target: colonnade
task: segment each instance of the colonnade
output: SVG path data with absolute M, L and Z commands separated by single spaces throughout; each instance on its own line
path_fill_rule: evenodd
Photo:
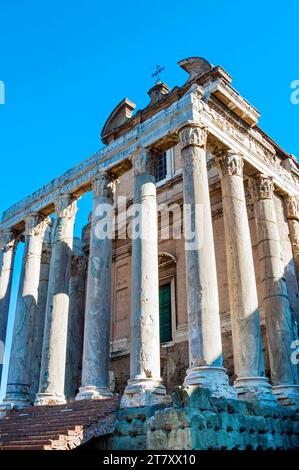
M 266 175 L 258 174 L 250 179 L 249 186 L 253 202 L 257 232 L 263 308 L 265 312 L 272 386 L 265 374 L 258 299 L 244 187 L 243 156 L 229 149 L 222 149 L 214 155 L 220 176 L 225 234 L 225 243 L 235 371 L 237 378 L 233 387 L 229 385 L 227 373 L 223 366 L 217 278 L 208 177 L 206 161 L 207 129 L 198 124 L 187 124 L 179 130 L 182 156 L 184 204 L 189 206 L 194 239 L 185 241 L 187 307 L 189 327 L 189 365 L 184 383 L 185 387 L 206 387 L 215 396 L 254 400 L 267 404 L 275 404 L 277 399 L 286 404 L 294 404 L 299 398 L 298 367 L 291 363 L 291 344 L 295 338 L 281 253 L 281 248 L 273 197 L 274 187 L 272 180 Z M 66 402 L 64 392 L 70 281 L 75 217 L 77 209 L 76 200 L 69 194 L 61 193 L 55 204 L 55 221 L 40 214 L 31 214 L 25 221 L 25 245 L 16 312 L 6 395 L 4 405 L 22 407 L 27 406 L 32 398 L 32 389 L 36 390 L 34 405 L 59 404 Z M 154 164 L 155 152 L 141 147 L 131 156 L 134 178 L 134 203 L 139 205 L 140 236 L 132 240 L 132 280 L 130 377 L 122 399 L 122 407 L 141 406 L 167 401 L 167 396 L 160 372 L 158 248 L 157 207 Z M 76 400 L 99 399 L 111 396 L 109 381 L 109 358 L 111 303 L 112 238 L 108 228 L 106 236 L 99 237 L 97 233 L 98 222 L 104 216 L 98 208 L 105 207 L 107 221 L 113 214 L 113 200 L 115 183 L 110 173 L 100 170 L 93 180 L 93 205 L 85 316 L 82 381 Z M 5 229 L 1 234 L 0 288 L 0 340 L 4 342 L 9 306 L 16 238 L 16 233 Z M 299 202 L 293 195 L 286 199 L 287 213 L 297 275 L 299 271 Z M 53 224 L 47 295 L 40 288 L 39 283 L 46 235 L 50 224 Z M 36 335 L 35 319 L 38 315 L 43 326 L 43 343 L 32 340 Z M 38 388 L 36 375 L 38 356 L 40 361 Z M 41 346 L 40 357 L 36 350 L 37 344 Z

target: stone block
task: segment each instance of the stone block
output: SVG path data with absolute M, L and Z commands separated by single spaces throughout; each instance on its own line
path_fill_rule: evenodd
M 199 412 L 195 414 L 189 414 L 190 424 L 190 428 L 195 432 L 197 431 L 195 430 L 201 431 L 205 429 L 207 429 L 207 420 L 205 416 L 201 413 Z
M 294 434 L 293 435 L 289 437 L 290 448 L 294 449 L 299 450 L 299 436 Z
M 146 449 L 146 437 L 145 435 L 143 436 L 132 437 L 128 436 L 123 436 L 117 437 L 113 439 L 113 450 L 142 450 Z
M 211 397 L 209 401 L 210 401 L 211 408 L 213 411 L 222 412 L 227 412 L 228 407 L 227 404 L 227 400 L 223 400 L 218 398 L 212 397 Z
M 146 431 L 145 428 L 145 422 L 140 422 L 139 420 L 135 419 L 132 423 L 129 430 L 128 431 L 128 435 L 132 436 L 133 437 L 139 435 L 144 435 Z
M 224 401 L 226 401 L 227 409 L 228 413 L 232 414 L 235 413 L 241 414 L 244 415 L 248 414 L 247 402 L 233 399 L 228 399 Z
M 217 449 L 217 443 L 216 434 L 214 430 L 212 429 L 205 429 L 207 430 L 197 432 L 197 433 L 192 430 L 191 433 L 191 448 L 195 450 L 213 450 Z
M 169 449 L 168 444 L 169 446 L 168 439 L 168 434 L 164 431 L 160 429 L 159 429 L 155 431 L 149 431 L 147 434 L 147 447 L 145 447 L 149 450 L 167 450 Z
M 188 428 L 183 429 L 179 428 L 180 429 L 173 430 L 169 433 L 168 438 L 168 448 L 172 450 L 191 450 L 190 429 Z
M 210 390 L 194 386 L 186 386 L 184 387 L 179 387 L 175 389 L 172 396 L 174 407 L 180 408 L 187 407 L 192 407 L 197 408 L 203 410 L 207 409 L 211 409 L 212 406 L 210 402 Z

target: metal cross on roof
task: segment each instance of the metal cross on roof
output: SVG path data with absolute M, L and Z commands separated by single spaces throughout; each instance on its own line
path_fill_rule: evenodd
M 156 64 L 156 68 L 154 73 L 152 74 L 152 78 L 155 78 L 156 76 L 156 83 L 160 82 L 161 81 L 160 78 L 161 71 L 162 73 L 165 69 L 165 66 L 162 66 L 158 64 Z

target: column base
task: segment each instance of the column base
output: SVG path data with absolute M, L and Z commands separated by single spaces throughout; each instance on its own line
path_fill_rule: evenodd
M 29 400 L 25 400 L 9 398 L 4 398 L 3 402 L 1 403 L 0 404 L 0 418 L 2 418 L 6 416 L 6 412 L 14 409 L 19 410 L 30 407 L 31 406 L 31 402 Z
M 76 401 L 87 400 L 97 400 L 106 399 L 110 397 L 113 397 L 113 392 L 112 394 L 111 390 L 107 387 L 85 386 L 81 387 L 80 386 L 79 392 L 76 397 Z
M 63 394 L 47 393 L 38 393 L 36 396 L 35 403 L 34 401 L 34 406 L 47 406 L 61 405 L 66 404 L 66 400 L 64 395 Z
M 299 406 L 299 385 L 298 385 L 292 384 L 294 385 L 283 385 L 273 386 L 272 391 L 273 389 L 273 394 L 276 398 L 279 404 L 283 406 L 295 406 L 295 407 Z
M 29 385 L 12 384 L 8 383 L 6 389 L 6 393 L 2 403 L 0 407 L 5 407 L 7 410 L 12 409 L 20 409 L 25 408 L 31 406 L 30 389 Z
M 200 367 L 192 367 L 187 370 L 187 374 L 183 386 L 195 386 L 208 389 L 211 393 L 211 396 L 219 398 L 238 398 L 234 387 L 229 385 L 228 377 L 226 369 L 222 367 L 212 366 L 202 366 Z
M 0 405 L 0 410 L 22 409 L 31 406 L 31 401 L 29 395 L 30 394 L 17 392 L 7 392 L 5 397 L 4 397 L 3 401 Z
M 166 403 L 164 404 L 170 403 L 170 398 L 166 394 L 166 390 L 162 383 L 162 379 L 144 378 L 138 378 L 134 379 L 130 379 L 122 397 L 120 408 L 131 408 L 149 406 Z
M 264 377 L 241 377 L 236 379 L 235 384 L 234 383 L 237 393 L 238 399 L 246 401 L 258 401 L 261 405 L 270 406 L 277 406 L 277 401 L 272 392 L 272 387 L 269 382 L 268 378 Z

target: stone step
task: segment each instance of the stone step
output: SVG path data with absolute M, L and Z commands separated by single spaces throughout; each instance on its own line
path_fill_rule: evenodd
M 100 416 L 106 415 L 107 413 L 111 413 L 111 407 L 107 407 L 99 410 L 83 410 L 75 411 L 68 413 L 55 413 L 49 414 L 47 413 L 35 415 L 19 416 L 11 416 L 4 419 L 0 420 L 0 427 L 6 423 L 11 422 L 19 422 L 28 420 L 32 419 L 36 420 L 40 420 L 51 419 L 59 417 L 59 420 L 63 418 L 68 419 L 69 417 L 80 416 L 80 418 L 99 415 Z
M 12 433 L 13 432 L 6 433 L 2 433 L 0 439 L 4 439 L 7 435 L 11 436 L 15 436 L 22 435 L 26 432 L 29 436 L 41 435 L 41 433 L 46 436 L 50 436 L 54 434 L 62 434 L 62 435 L 70 433 L 73 434 L 77 434 L 81 432 L 83 428 L 80 426 L 74 426 L 73 428 L 67 427 L 61 426 L 63 427 L 56 427 L 52 429 L 47 429 L 45 430 L 41 428 L 43 427 L 36 427 L 28 429 L 19 429 L 14 431 L 16 432 Z
M 8 411 L 9 415 L 17 414 L 15 415 L 24 414 L 49 414 L 59 412 L 66 412 L 70 410 L 78 412 L 85 409 L 90 411 L 93 409 L 104 409 L 106 405 L 110 405 L 114 403 L 117 405 L 119 402 L 119 397 L 110 398 L 101 400 L 90 400 L 86 401 L 84 400 L 76 402 L 70 403 L 68 405 L 38 406 L 25 408 L 21 410 L 14 410 Z
M 4 422 L 0 422 L 0 429 L 7 424 L 14 424 L 18 425 L 19 423 L 36 422 L 55 421 L 53 420 L 67 421 L 73 419 L 78 419 L 87 421 L 92 417 L 101 417 L 105 416 L 109 414 L 108 412 L 104 413 L 96 413 L 92 412 L 94 413 L 85 414 L 75 413 L 71 415 L 66 416 L 64 415 L 54 415 L 50 417 L 46 416 L 40 417 L 25 417 L 21 418 L 18 420 L 7 420 Z
M 4 435 L 1 436 L 1 442 L 5 443 L 13 439 L 14 440 L 21 440 L 25 437 L 31 440 L 32 439 L 38 439 L 44 437 L 44 438 L 55 439 L 53 440 L 59 439 L 60 435 L 66 438 L 71 438 L 75 436 L 79 436 L 81 434 L 74 431 L 70 430 L 63 430 L 65 431 L 57 430 L 59 431 L 45 432 L 38 432 L 34 433 L 30 432 L 29 434 L 23 433 L 11 433 Z
M 11 445 L 15 445 L 17 444 L 21 445 L 26 444 L 26 445 L 30 443 L 34 444 L 38 444 L 38 445 L 46 443 L 49 444 L 53 441 L 58 440 L 60 439 L 53 436 L 53 439 L 49 437 L 40 436 L 38 437 L 31 438 L 31 436 L 22 436 L 24 437 L 18 439 L 14 436 L 12 436 L 12 438 L 8 441 L 7 441 L 7 444 Z M 3 440 L 3 444 L 5 447 L 6 443 L 5 441 L 4 441 Z
M 111 406 L 108 405 L 101 408 L 92 409 L 74 410 L 65 412 L 59 411 L 48 413 L 47 412 L 43 413 L 27 413 L 23 415 L 10 414 L 5 418 L 0 421 L 0 425 L 8 421 L 12 421 L 19 420 L 17 421 L 28 419 L 42 419 L 46 417 L 50 419 L 55 416 L 63 417 L 64 416 L 66 417 L 75 415 L 86 416 L 94 414 L 104 414 L 107 412 L 111 411 Z
M 61 422 L 39 423 L 34 423 L 27 425 L 14 426 L 10 426 L 4 427 L 0 429 L 0 435 L 5 434 L 17 432 L 27 432 L 41 430 L 46 431 L 70 429 L 74 429 L 76 425 L 77 426 L 81 426 L 82 428 L 87 427 L 91 427 L 96 426 L 99 422 L 103 420 L 103 417 L 99 419 L 94 419 L 87 422 L 83 422 L 83 423 L 78 420 L 70 422 Z
M 0 447 L 0 452 L 1 450 L 8 451 L 14 451 L 25 450 L 29 451 L 36 450 L 44 450 L 44 445 L 37 445 L 30 444 L 21 446 L 17 445 L 7 445 L 3 447 Z
M 13 410 L 9 412 L 5 418 L 0 420 L 0 450 L 33 450 L 37 449 L 56 450 L 64 450 L 73 448 L 80 445 L 82 434 L 88 431 L 91 437 L 93 437 L 92 430 L 98 426 L 102 421 L 109 420 L 107 424 L 111 422 L 111 417 L 116 417 L 116 412 L 119 406 L 119 399 L 110 399 L 102 401 L 79 402 L 66 406 L 42 407 L 34 407 L 23 410 Z

